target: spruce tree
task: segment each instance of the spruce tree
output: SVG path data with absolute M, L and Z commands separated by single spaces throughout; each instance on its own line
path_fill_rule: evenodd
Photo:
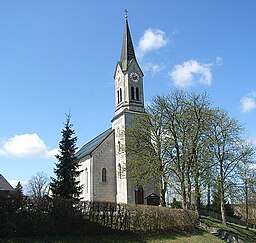
M 77 137 L 73 135 L 76 133 L 73 128 L 73 124 L 70 123 L 70 114 L 68 114 L 66 120 L 64 127 L 61 132 L 62 134 L 62 139 L 59 143 L 59 153 L 55 156 L 58 161 L 55 165 L 54 173 L 56 174 L 56 179 L 51 177 L 52 181 L 50 185 L 53 197 L 58 197 L 66 199 L 79 199 L 79 194 L 80 196 L 82 190 L 82 186 L 79 186 L 79 182 L 77 179 L 81 171 L 79 171 L 79 162 L 75 155 L 77 147 L 76 146 Z
M 20 182 L 21 181 L 19 181 L 16 186 L 15 189 L 15 190 L 20 197 L 23 197 L 23 188 Z

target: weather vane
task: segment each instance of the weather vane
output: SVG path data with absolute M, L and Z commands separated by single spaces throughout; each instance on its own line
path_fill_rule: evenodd
M 124 10 L 125 16 L 126 21 L 128 18 L 128 10 L 126 9 Z

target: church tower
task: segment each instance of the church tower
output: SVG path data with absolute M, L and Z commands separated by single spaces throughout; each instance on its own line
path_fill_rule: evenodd
M 125 23 L 125 28 L 120 59 L 117 63 L 114 75 L 115 85 L 115 95 L 116 99 L 115 115 L 112 121 L 112 128 L 114 131 L 115 140 L 116 166 L 116 181 L 117 185 L 116 198 L 116 203 L 135 203 L 135 189 L 129 180 L 129 176 L 125 170 L 127 162 L 129 164 L 129 159 L 124 148 L 125 148 L 126 137 L 125 132 L 128 127 L 132 126 L 132 120 L 137 116 L 144 113 L 143 75 L 143 73 L 136 59 L 134 48 L 129 28 L 127 12 L 126 10 Z
M 125 110 L 128 110 L 136 112 L 144 112 L 144 106 L 143 83 L 143 73 L 140 68 L 137 62 L 135 54 L 131 36 L 128 23 L 127 15 L 126 14 L 125 26 L 125 30 L 123 40 L 121 55 L 120 60 L 117 64 L 114 76 L 115 81 L 116 101 L 116 108 L 115 115 L 117 116 Z

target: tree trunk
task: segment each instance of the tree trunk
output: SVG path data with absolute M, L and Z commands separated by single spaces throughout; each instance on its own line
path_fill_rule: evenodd
M 166 203 L 165 196 L 167 189 L 167 184 L 166 182 L 162 182 L 161 184 L 160 193 L 160 205 L 164 207 L 166 207 Z
M 225 204 L 224 189 L 224 180 L 221 172 L 220 185 L 220 195 L 221 193 L 220 197 L 221 203 L 220 202 L 221 206 L 220 204 L 221 208 L 221 212 L 222 222 L 226 227 L 226 223 L 225 208 Z
M 191 209 L 192 201 L 192 195 L 191 191 L 192 189 L 190 177 L 189 168 L 187 174 L 186 172 L 187 178 L 187 185 L 188 183 L 187 188 L 187 209 Z
M 198 175 L 196 175 L 195 178 L 195 210 L 200 217 L 200 191 L 198 179 Z
M 187 203 L 186 194 L 186 190 L 185 186 L 184 177 L 183 178 L 181 181 L 181 191 L 182 201 L 182 205 L 183 209 L 187 209 Z
M 223 199 L 222 198 L 224 197 L 221 196 L 221 212 L 222 222 L 226 227 L 226 223 L 225 208 L 225 203 Z
M 246 225 L 246 229 L 249 229 L 248 218 L 248 211 L 249 213 L 248 208 L 249 208 L 248 205 L 248 186 L 247 177 L 247 173 L 246 162 L 244 162 L 244 185 L 245 189 L 244 187 L 245 193 L 245 212 L 246 214 L 245 219 Z
M 210 210 L 211 198 L 211 188 L 210 183 L 208 183 L 207 188 L 207 210 L 209 211 Z

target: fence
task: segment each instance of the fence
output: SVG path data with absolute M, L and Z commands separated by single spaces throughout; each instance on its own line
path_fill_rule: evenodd
M 208 216 L 209 216 L 216 219 L 221 220 L 222 220 L 221 214 L 216 213 L 216 212 L 204 210 L 202 210 L 200 211 L 201 215 Z M 242 226 L 246 226 L 246 222 L 237 218 L 233 218 L 233 217 L 226 216 L 226 221 L 232 223 L 237 224 Z M 248 227 L 252 228 L 256 228 L 256 225 L 249 223 L 248 222 Z

